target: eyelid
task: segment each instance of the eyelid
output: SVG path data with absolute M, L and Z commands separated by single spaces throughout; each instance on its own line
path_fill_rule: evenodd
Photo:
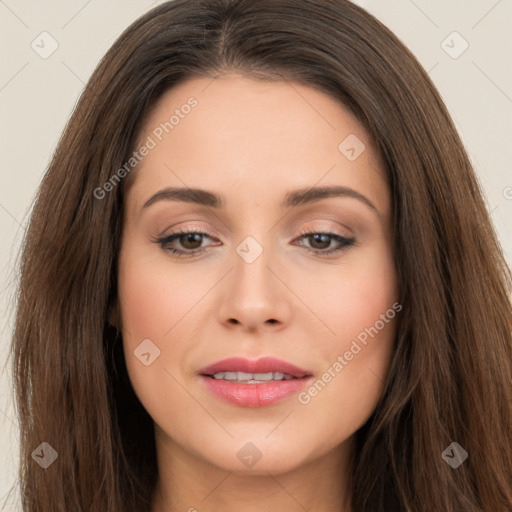
M 158 235 L 158 238 L 163 238 L 177 234 L 185 232 L 185 233 L 190 232 L 205 234 L 211 237 L 211 238 L 215 237 L 219 238 L 221 235 L 214 229 L 210 227 L 204 228 L 200 226 L 194 225 L 183 225 L 175 229 L 173 226 L 168 227 L 161 235 Z M 166 231 L 171 231 L 166 235 Z
M 345 234 L 339 232 L 339 227 L 332 227 L 332 220 L 330 225 L 326 226 L 325 224 L 321 226 L 313 225 L 308 224 L 306 228 L 301 228 L 298 232 L 294 234 L 294 239 L 302 235 L 314 233 L 324 233 L 335 234 L 347 239 L 355 237 L 352 230 L 338 223 L 335 224 L 342 227 L 349 232 Z M 157 238 L 163 238 L 182 233 L 193 232 L 207 235 L 210 238 L 220 238 L 221 236 L 219 232 L 212 228 L 205 228 L 195 225 L 186 225 L 173 229 L 173 226 L 167 228 L 172 230 L 169 234 L 160 234 Z
M 345 238 L 350 238 L 354 237 L 354 233 L 352 229 L 348 228 L 348 227 L 336 222 L 330 221 L 330 223 L 326 224 L 317 225 L 315 222 L 307 224 L 305 228 L 300 228 L 298 234 L 308 234 L 312 232 L 327 232 L 341 236 Z M 346 233 L 340 232 L 340 228 L 344 229 Z M 320 223 L 321 221 L 317 221 Z

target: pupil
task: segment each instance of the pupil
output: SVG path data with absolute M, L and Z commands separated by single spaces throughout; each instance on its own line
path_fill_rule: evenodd
M 183 236 L 182 238 L 186 239 L 184 244 L 182 239 L 182 244 L 182 245 L 187 248 L 192 249 L 196 248 L 201 245 L 201 234 L 197 233 L 190 233 Z M 194 246 L 194 242 L 199 242 L 199 246 Z M 189 242 L 192 243 L 192 247 L 188 246 Z
M 314 234 L 316 235 L 312 235 L 313 241 L 314 239 L 313 247 L 316 248 L 320 249 L 328 247 L 330 242 L 329 236 L 325 234 Z M 322 247 L 315 247 L 315 243 L 319 242 L 321 246 Z M 322 238 L 324 239 L 323 244 L 322 242 Z

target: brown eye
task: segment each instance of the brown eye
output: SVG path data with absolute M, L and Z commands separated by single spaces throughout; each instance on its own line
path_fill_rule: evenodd
M 163 237 L 157 238 L 154 242 L 159 244 L 163 249 L 177 256 L 189 257 L 201 253 L 207 249 L 207 246 L 202 246 L 202 242 L 206 239 L 212 240 L 212 237 L 205 233 L 191 229 L 192 230 L 180 230 Z
M 302 246 L 308 251 L 320 256 L 333 254 L 341 252 L 356 244 L 356 238 L 348 238 L 332 232 L 303 232 L 299 238 L 307 241 L 307 244 L 302 243 L 298 244 Z M 334 242 L 338 245 L 330 249 L 331 242 Z
M 326 234 L 322 233 L 314 234 L 308 236 L 308 240 L 309 240 L 311 248 L 317 250 L 323 250 L 327 249 L 330 245 L 332 240 L 330 236 Z
M 186 249 L 193 250 L 197 249 L 201 246 L 203 235 L 199 233 L 188 233 L 179 236 L 178 240 L 182 247 Z

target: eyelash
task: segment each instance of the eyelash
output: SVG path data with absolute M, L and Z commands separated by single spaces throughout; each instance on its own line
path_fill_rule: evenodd
M 198 249 L 185 251 L 168 247 L 169 244 L 183 235 L 196 233 L 211 238 L 208 234 L 199 230 L 191 229 L 181 229 L 164 237 L 160 237 L 153 241 L 159 244 L 164 249 L 179 257 L 193 257 L 203 252 L 206 248 L 204 247 Z M 323 256 L 341 252 L 356 244 L 355 238 L 350 238 L 344 237 L 336 233 L 329 231 L 300 231 L 298 238 L 303 238 L 307 236 L 318 235 L 326 235 L 331 237 L 331 240 L 335 240 L 341 244 L 341 248 L 325 250 L 313 249 L 303 246 L 307 251 L 316 255 Z

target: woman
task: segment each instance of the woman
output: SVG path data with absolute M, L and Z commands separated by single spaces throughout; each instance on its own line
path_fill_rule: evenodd
M 39 191 L 24 245 L 13 352 L 21 435 L 21 491 L 26 512 L 64 510 L 113 511 L 304 510 L 444 512 L 512 510 L 512 345 L 511 276 L 503 257 L 470 162 L 440 96 L 420 65 L 390 31 L 363 10 L 344 0 L 177 0 L 158 6 L 129 27 L 113 45 L 92 76 L 63 135 Z

